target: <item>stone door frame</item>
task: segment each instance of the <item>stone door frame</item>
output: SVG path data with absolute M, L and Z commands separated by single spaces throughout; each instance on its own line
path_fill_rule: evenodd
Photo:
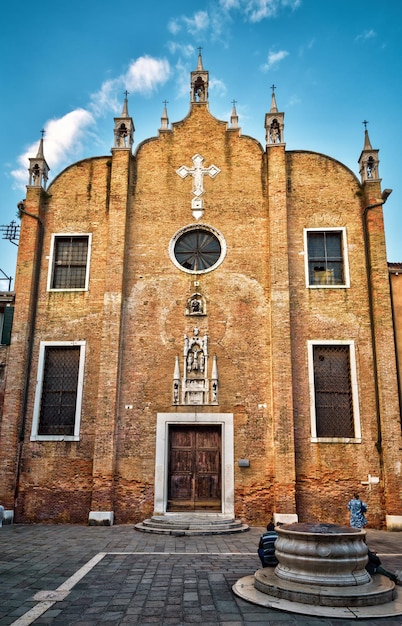
M 222 510 L 220 514 L 224 517 L 234 517 L 234 434 L 233 413 L 205 413 L 199 414 L 195 412 L 181 413 L 157 413 L 156 438 L 155 478 L 154 515 L 166 514 L 167 507 L 168 455 L 169 425 L 220 425 L 222 436 L 222 477 L 221 481 L 222 489 Z

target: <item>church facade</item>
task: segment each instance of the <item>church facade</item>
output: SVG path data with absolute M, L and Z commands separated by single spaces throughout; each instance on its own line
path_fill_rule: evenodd
M 217 120 L 209 111 L 208 75 L 199 56 L 196 70 L 191 73 L 190 110 L 186 118 L 170 125 L 165 106 L 158 135 L 134 147 L 134 128 L 126 96 L 121 117 L 115 118 L 114 143 L 110 156 L 94 157 L 70 165 L 47 186 L 48 168 L 41 139 L 37 156 L 30 161 L 26 199 L 20 205 L 21 229 L 15 286 L 15 310 L 1 430 L 0 502 L 17 522 L 136 523 L 153 516 L 213 514 L 224 519 L 238 518 L 251 525 L 264 525 L 273 513 L 277 519 L 348 524 L 347 501 L 356 490 L 368 504 L 370 527 L 402 530 L 402 449 L 396 351 L 382 212 L 389 191 L 380 189 L 378 150 L 373 149 L 366 129 L 358 176 L 334 158 L 309 151 L 286 151 L 283 113 L 278 110 L 273 92 L 270 111 L 265 115 L 266 146 L 240 132 L 235 106 L 229 122 Z

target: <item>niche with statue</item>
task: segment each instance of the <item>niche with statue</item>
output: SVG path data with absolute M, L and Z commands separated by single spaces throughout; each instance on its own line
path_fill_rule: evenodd
M 180 405 L 214 405 L 218 404 L 218 373 L 216 356 L 212 358 L 211 374 L 208 378 L 209 359 L 208 350 L 208 335 L 201 336 L 197 327 L 193 331 L 193 336 L 184 335 L 184 345 L 182 367 L 182 375 L 180 369 L 180 357 L 176 356 L 173 379 L 173 404 Z

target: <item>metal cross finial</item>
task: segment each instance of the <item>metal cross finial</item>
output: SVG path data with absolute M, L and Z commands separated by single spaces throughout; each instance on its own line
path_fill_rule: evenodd
M 361 123 L 363 123 L 365 127 L 365 131 L 367 128 L 367 124 L 370 123 L 366 120 L 365 120 Z
M 232 100 L 232 104 L 234 108 L 237 103 L 237 101 L 236 100 Z
M 46 131 L 43 129 L 40 131 L 42 135 L 42 139 L 44 136 Z
M 124 93 L 125 97 L 126 97 L 126 99 L 129 94 L 129 91 L 128 93 L 127 88 Z
M 276 88 L 276 87 L 273 83 L 271 87 L 273 94 L 274 92 Z
M 201 50 L 202 52 L 203 47 L 200 46 L 198 47 L 199 55 L 201 55 Z
M 167 105 L 169 101 L 165 100 L 163 101 L 162 102 L 166 108 L 166 104 Z

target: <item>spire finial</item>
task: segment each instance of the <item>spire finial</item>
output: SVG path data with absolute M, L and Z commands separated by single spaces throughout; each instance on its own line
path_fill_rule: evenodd
M 129 117 L 128 110 L 128 99 L 127 97 L 129 93 L 126 88 L 126 90 L 124 92 L 125 97 L 121 117 Z
M 271 113 L 275 113 L 278 112 L 277 104 L 276 102 L 275 91 L 276 87 L 273 83 L 271 87 L 272 91 L 271 102 L 271 107 L 270 111 Z
M 368 133 L 367 126 L 369 122 L 366 120 L 365 120 L 361 123 L 364 125 L 365 131 L 364 145 L 363 150 L 372 150 L 372 148 Z
M 44 139 L 45 131 L 46 130 L 42 129 L 37 154 L 35 158 L 29 158 L 29 186 L 41 187 L 46 190 L 46 184 L 47 184 L 49 168 L 46 162 L 44 155 Z
M 114 120 L 115 124 L 114 131 L 114 148 L 127 148 L 131 149 L 134 141 L 134 131 L 135 129 L 133 121 L 128 112 L 128 92 L 127 88 L 124 92 L 124 102 L 122 112 L 120 117 L 115 117 Z
M 163 101 L 164 106 L 162 115 L 161 120 L 161 130 L 168 130 L 169 121 L 167 113 L 167 107 L 168 101 L 166 100 Z
M 237 100 L 232 100 L 232 104 L 231 123 L 232 128 L 238 128 L 238 117 L 236 109 Z
M 270 88 L 272 89 L 271 100 L 271 107 L 269 113 L 266 114 L 265 118 L 266 140 L 267 146 L 280 145 L 284 146 L 284 113 L 279 113 L 275 95 L 276 85 L 272 84 Z
M 361 181 L 364 183 L 368 181 L 379 181 L 379 161 L 378 154 L 379 150 L 371 148 L 372 147 L 367 128 L 369 122 L 365 119 L 362 123 L 364 126 L 364 146 L 358 161 L 360 168 Z
M 45 132 L 45 130 L 43 129 L 39 132 L 41 132 L 41 138 L 39 143 L 38 150 L 36 157 L 37 158 L 43 159 L 44 158 L 43 143 Z
M 198 61 L 196 70 L 191 72 L 191 103 L 208 103 L 208 93 L 209 73 L 205 71 L 203 67 L 201 51 L 202 51 L 201 45 L 198 49 Z
M 202 56 L 202 52 L 200 52 L 204 49 L 200 46 L 198 48 L 198 58 L 197 71 L 203 71 Z

